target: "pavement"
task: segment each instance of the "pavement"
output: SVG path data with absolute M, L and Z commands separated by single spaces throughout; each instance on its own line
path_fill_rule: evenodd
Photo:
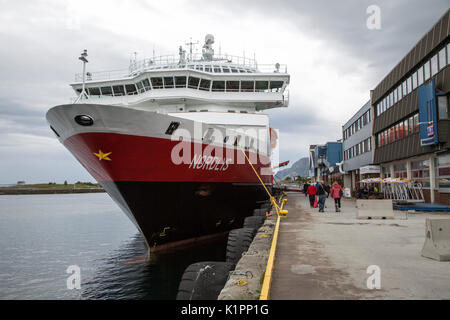
M 394 210 L 395 219 L 383 220 L 356 220 L 356 201 L 351 199 L 342 199 L 342 206 L 340 214 L 335 212 L 333 199 L 327 198 L 325 213 L 319 213 L 317 208 L 311 209 L 305 195 L 296 193 L 289 193 L 286 208 L 290 213 L 281 222 L 270 294 L 272 300 L 283 299 L 290 300 L 329 299 L 333 300 L 352 299 L 450 299 L 450 261 L 442 262 L 422 257 L 421 252 L 425 239 L 425 219 L 429 217 L 450 218 L 450 213 L 414 213 Z M 379 271 L 380 289 L 371 285 L 376 275 L 371 267 Z

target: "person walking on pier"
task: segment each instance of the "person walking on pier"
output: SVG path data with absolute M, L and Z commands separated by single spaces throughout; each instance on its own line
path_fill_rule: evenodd
M 314 184 L 310 184 L 307 189 L 307 193 L 309 197 L 310 207 L 312 208 L 314 207 L 314 203 L 316 195 L 317 189 Z
M 328 195 L 327 189 L 326 188 L 323 184 L 319 182 L 317 185 L 317 190 L 316 195 L 318 195 L 319 212 L 324 212 L 325 202 Z
M 335 203 L 336 212 L 340 212 L 341 204 L 341 198 L 343 193 L 342 188 L 339 184 L 339 183 L 335 181 L 331 189 L 331 197 L 334 199 Z
M 305 184 L 304 182 L 303 188 L 303 192 L 304 190 L 305 198 L 308 194 L 307 192 L 309 185 L 309 184 L 307 181 Z

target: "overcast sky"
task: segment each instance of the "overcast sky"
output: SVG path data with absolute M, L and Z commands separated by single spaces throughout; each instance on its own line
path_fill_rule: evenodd
M 153 49 L 159 54 L 177 54 L 179 46 L 191 39 L 203 42 L 207 32 L 215 35 L 215 50 L 234 55 L 256 56 L 259 64 L 287 64 L 291 76 L 289 108 L 269 110 L 272 127 L 280 129 L 280 160 L 291 160 L 291 163 L 308 154 L 308 145 L 341 139 L 341 126 L 362 106 L 369 100 L 369 93 L 449 8 L 449 0 L 420 1 L 416 0 L 376 1 L 354 0 L 326 1 L 212 0 L 168 1 L 122 1 L 0 0 L 0 184 L 13 183 L 23 179 L 28 183 L 56 181 L 93 181 L 87 172 L 57 140 L 46 123 L 45 112 L 55 105 L 68 103 L 73 94 L 69 84 L 81 69 L 78 56 L 85 47 L 89 52 L 88 72 L 127 68 L 132 52 L 138 52 L 138 59 L 151 56 Z M 366 11 L 371 4 L 380 7 L 381 30 L 370 30 L 365 23 L 370 15 Z

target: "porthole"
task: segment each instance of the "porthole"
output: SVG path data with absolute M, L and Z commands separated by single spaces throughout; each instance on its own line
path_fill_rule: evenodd
M 93 120 L 90 116 L 86 115 L 77 115 L 74 119 L 77 124 L 84 126 L 89 126 L 93 125 L 94 121 Z

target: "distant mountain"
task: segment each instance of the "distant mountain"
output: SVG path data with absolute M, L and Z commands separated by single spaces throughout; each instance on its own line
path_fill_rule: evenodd
M 275 179 L 278 180 L 282 180 L 289 176 L 291 177 L 300 176 L 306 177 L 308 176 L 309 166 L 309 159 L 308 157 L 304 157 L 295 162 L 290 168 L 287 168 L 283 170 L 281 170 L 275 175 Z

